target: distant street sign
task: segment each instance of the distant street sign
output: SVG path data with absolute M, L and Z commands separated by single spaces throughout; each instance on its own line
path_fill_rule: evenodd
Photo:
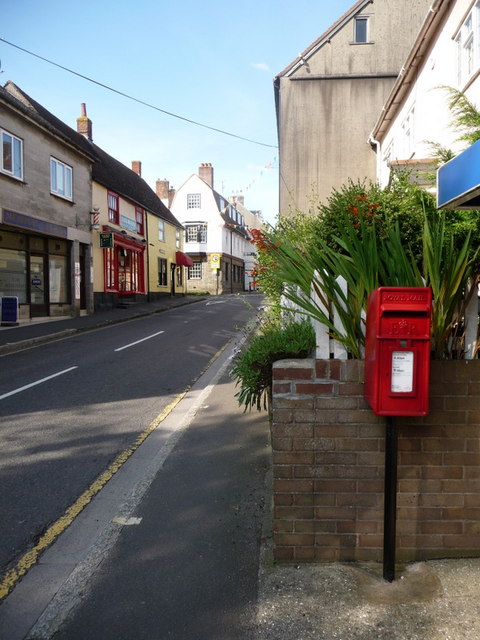
M 219 269 L 220 267 L 220 254 L 211 254 L 210 257 L 210 265 L 212 269 Z

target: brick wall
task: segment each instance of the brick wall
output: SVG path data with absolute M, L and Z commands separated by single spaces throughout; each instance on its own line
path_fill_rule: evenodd
M 282 360 L 274 364 L 272 415 L 274 556 L 279 561 L 311 562 L 348 561 L 381 561 L 383 554 L 383 498 L 385 417 L 375 416 L 363 398 L 363 361 L 317 360 Z M 480 360 L 467 361 L 435 361 L 431 362 L 430 413 L 423 418 L 395 418 L 399 429 L 397 516 L 397 561 L 408 561 L 442 557 L 480 556 Z

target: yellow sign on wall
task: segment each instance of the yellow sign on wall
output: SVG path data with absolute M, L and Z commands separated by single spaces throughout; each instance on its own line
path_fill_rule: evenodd
M 220 267 L 220 254 L 211 254 L 210 257 L 210 265 L 212 269 L 219 269 Z

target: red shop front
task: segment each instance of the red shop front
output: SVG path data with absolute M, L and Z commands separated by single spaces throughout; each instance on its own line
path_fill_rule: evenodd
M 115 294 L 119 296 L 130 296 L 132 297 L 145 295 L 145 272 L 144 259 L 146 246 L 144 242 L 140 242 L 132 238 L 121 233 L 113 232 L 113 246 L 103 249 L 104 263 L 104 290 L 106 294 Z

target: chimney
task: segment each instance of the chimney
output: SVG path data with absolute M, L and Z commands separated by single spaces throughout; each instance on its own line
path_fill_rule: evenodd
M 91 143 L 93 139 L 92 134 L 92 122 L 87 116 L 86 108 L 86 104 L 82 102 L 81 107 L 81 116 L 77 120 L 77 132 L 87 138 Z
M 166 179 L 160 180 L 162 179 L 157 179 L 156 184 L 156 194 L 162 201 L 168 199 L 169 183 L 170 182 Z
M 176 190 L 172 187 L 170 187 L 168 191 L 168 208 L 172 207 L 171 206 L 176 193 Z
M 141 177 L 141 161 L 132 161 L 132 171 L 134 172 Z
M 175 189 L 169 185 L 169 181 L 166 179 L 157 179 L 156 184 L 156 194 L 163 203 L 170 209 L 175 193 Z
M 244 195 L 232 195 L 230 199 L 232 203 L 237 204 L 244 206 Z
M 213 177 L 214 171 L 211 163 L 202 163 L 199 167 L 199 171 L 198 176 L 203 180 L 213 189 Z

